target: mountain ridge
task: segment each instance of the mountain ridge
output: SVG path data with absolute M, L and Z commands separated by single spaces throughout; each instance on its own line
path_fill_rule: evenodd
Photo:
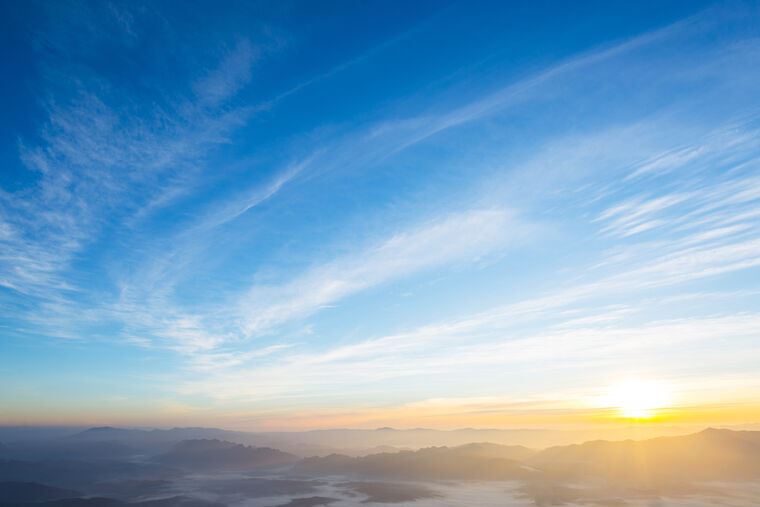
M 174 445 L 168 452 L 158 455 L 155 460 L 164 465 L 176 466 L 184 468 L 199 469 L 239 470 L 255 468 L 275 468 L 294 464 L 299 458 L 294 455 L 268 447 L 253 447 L 218 439 L 193 439 L 182 441 Z

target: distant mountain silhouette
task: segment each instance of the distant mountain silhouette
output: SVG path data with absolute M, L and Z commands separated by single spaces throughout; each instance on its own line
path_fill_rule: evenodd
M 124 433 L 132 431 L 140 431 L 138 430 L 131 430 L 119 429 L 114 427 L 108 426 L 104 426 L 100 427 L 93 427 L 85 430 L 77 435 L 93 435 L 117 432 Z
M 726 484 L 738 481 L 755 481 L 760 479 L 760 432 L 754 432 L 708 429 L 698 433 L 677 437 L 664 437 L 639 441 L 591 441 L 584 444 L 552 447 L 529 457 L 526 462 L 542 472 L 523 484 L 522 491 L 538 506 L 560 505 L 565 503 L 603 505 L 627 505 L 624 499 L 677 495 L 719 494 L 720 489 L 716 484 L 722 484 L 725 492 L 734 489 Z
M 491 458 L 502 458 L 514 460 L 524 460 L 536 454 L 537 451 L 518 445 L 502 445 L 485 442 L 478 442 L 455 447 L 453 450 L 460 454 L 472 457 Z
M 379 446 L 414 449 L 444 446 L 452 447 L 477 442 L 487 442 L 503 445 L 522 445 L 532 448 L 543 448 L 553 445 L 561 445 L 584 442 L 593 438 L 605 438 L 611 440 L 618 440 L 641 434 L 642 429 L 630 427 L 616 427 L 603 430 L 496 429 L 479 429 L 467 428 L 451 430 L 439 430 L 423 428 L 407 429 L 382 428 L 374 429 L 336 429 L 290 432 L 250 433 L 246 443 L 250 444 L 270 446 L 293 453 L 300 453 L 298 446 L 322 447 L 332 453 L 355 455 L 360 451 Z M 683 428 L 654 426 L 650 429 L 646 429 L 643 438 L 664 435 L 681 435 L 689 432 Z M 232 441 L 239 441 L 233 438 L 217 437 Z
M 362 457 L 352 457 L 335 454 L 325 457 L 314 457 L 305 459 L 294 467 L 294 472 L 312 475 L 339 475 L 385 478 L 397 478 L 417 480 L 432 479 L 462 479 L 495 480 L 518 479 L 530 477 L 534 473 L 518 461 L 509 457 L 513 455 L 527 456 L 528 449 L 494 445 L 481 447 L 482 443 L 453 448 L 434 447 L 417 450 L 375 454 Z M 501 454 L 497 452 L 498 448 L 502 450 Z
M 294 464 L 299 458 L 291 454 L 267 447 L 257 448 L 216 439 L 197 439 L 183 441 L 175 445 L 170 451 L 157 457 L 157 461 L 163 464 L 192 469 L 241 470 L 256 468 L 263 468 L 280 467 Z
M 760 432 L 707 429 L 698 433 L 677 437 L 663 437 L 640 441 L 593 441 L 582 444 L 549 448 L 528 459 L 529 464 L 559 477 L 602 477 L 614 484 L 644 488 L 657 488 L 667 483 L 689 481 L 747 480 L 760 478 Z
M 528 490 L 546 495 L 548 486 L 555 496 L 579 495 L 577 491 L 561 486 L 576 480 L 603 480 L 608 487 L 653 491 L 682 491 L 698 481 L 760 480 L 760 432 L 708 429 L 695 434 L 638 441 L 591 441 L 584 444 L 552 447 L 542 451 L 535 451 L 519 446 L 504 446 L 487 443 L 470 444 L 452 448 L 439 447 L 355 457 L 336 454 L 305 459 L 294 467 L 293 472 L 317 476 L 338 475 L 419 480 L 442 479 L 465 479 L 488 480 L 518 479 L 527 481 L 532 485 Z
M 612 505 L 624 498 L 703 492 L 719 483 L 760 481 L 760 432 L 708 429 L 695 434 L 640 440 L 596 440 L 581 444 L 557 446 L 538 451 L 517 445 L 501 445 L 483 440 L 454 447 L 433 446 L 411 451 L 380 446 L 380 452 L 358 457 L 340 453 L 302 459 L 276 448 L 248 445 L 217 438 L 193 438 L 171 442 L 182 435 L 222 431 L 202 428 L 177 428 L 170 430 L 139 430 L 99 427 L 50 439 L 25 439 L 7 444 L 0 462 L 0 482 L 16 483 L 17 492 L 27 488 L 29 495 L 9 496 L 0 501 L 0 507 L 38 502 L 37 507 L 86 507 L 137 505 L 144 507 L 195 507 L 196 498 L 174 497 L 147 504 L 144 499 L 170 494 L 202 492 L 221 499 L 270 496 L 289 497 L 299 506 L 335 500 L 324 496 L 323 486 L 336 478 L 317 479 L 328 476 L 346 476 L 341 481 L 358 496 L 397 498 L 392 481 L 463 480 L 519 480 L 522 493 L 539 506 L 566 503 L 590 503 Z M 330 435 L 326 442 L 348 435 L 345 445 L 353 449 L 370 434 L 396 441 L 412 442 L 415 434 L 422 440 L 455 434 L 459 437 L 491 435 L 493 430 L 461 430 L 449 433 L 422 429 L 404 430 L 385 428 L 374 430 L 331 430 L 324 432 L 300 432 L 292 435 L 290 446 L 302 446 L 301 435 Z M 270 469 L 289 476 L 253 477 L 222 475 L 214 478 L 214 472 Z M 204 471 L 205 482 L 186 489 L 188 473 Z M 406 490 L 408 498 L 419 497 L 421 490 Z M 34 486 L 18 486 L 18 483 L 38 483 Z M 241 434 L 261 438 L 266 434 Z M 284 440 L 286 433 L 277 433 Z
M 123 445 L 138 450 L 143 453 L 150 453 L 163 452 L 175 444 L 184 440 L 199 439 L 217 439 L 231 441 L 238 443 L 246 443 L 252 438 L 250 433 L 231 431 L 213 428 L 199 428 L 195 427 L 187 428 L 157 429 L 146 430 L 142 429 L 125 429 L 106 426 L 92 428 L 79 432 L 68 437 L 67 441 L 80 443 L 88 442 L 92 445 L 97 442 Z
M 182 440 L 201 439 L 216 439 L 259 447 L 270 447 L 301 456 L 328 455 L 334 453 L 356 456 L 366 454 L 376 448 L 416 449 L 435 446 L 456 446 L 476 442 L 488 442 L 504 445 L 519 444 L 534 448 L 583 442 L 593 438 L 605 438 L 609 440 L 618 440 L 641 434 L 640 429 L 626 428 L 611 428 L 602 432 L 587 430 L 570 431 L 537 429 L 479 429 L 467 428 L 452 430 L 379 428 L 370 430 L 360 429 L 338 429 L 289 432 L 247 432 L 198 427 L 162 429 L 135 429 L 101 426 L 82 430 L 74 428 L 46 428 L 0 427 L 0 438 L 5 446 L 21 444 L 27 449 L 35 447 L 40 450 L 47 446 L 51 452 L 58 452 L 61 457 L 74 457 L 65 453 L 67 448 L 74 452 L 73 444 L 89 442 L 92 447 L 75 451 L 84 459 L 95 457 L 114 458 L 131 454 L 156 454 L 164 452 Z M 688 433 L 682 428 L 656 426 L 642 436 L 677 435 Z M 115 444 L 110 448 L 105 445 L 97 447 L 97 442 Z M 6 457 L 16 457 L 12 455 L 2 454 Z
M 182 440 L 194 438 L 219 438 L 223 436 L 240 435 L 248 435 L 244 432 L 239 432 L 213 428 L 191 427 L 183 428 L 159 429 L 128 429 L 105 426 L 103 427 L 93 427 L 70 436 L 69 438 L 73 440 L 93 440 L 106 441 L 135 439 L 136 440 L 163 441 Z

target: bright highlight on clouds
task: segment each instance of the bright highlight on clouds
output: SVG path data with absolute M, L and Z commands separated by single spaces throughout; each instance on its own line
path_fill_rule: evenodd
M 760 313 L 760 14 L 753 2 L 526 6 L 453 3 L 293 5 L 246 4 L 221 14 L 214 5 L 73 3 L 1 6 L 5 29 L 4 73 L 18 78 L 3 84 L 4 138 L 0 184 L 0 381 L 7 422 L 129 421 L 134 424 L 215 424 L 249 429 L 342 426 L 508 426 L 597 424 L 635 420 L 690 424 L 753 423 L 760 406 Z

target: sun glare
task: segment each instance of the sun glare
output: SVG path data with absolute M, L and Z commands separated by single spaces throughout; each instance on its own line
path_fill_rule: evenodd
M 671 403 L 669 390 L 662 383 L 649 381 L 633 380 L 613 387 L 605 398 L 605 406 L 616 409 L 620 417 L 628 419 L 651 419 L 657 415 L 658 410 L 668 407 Z

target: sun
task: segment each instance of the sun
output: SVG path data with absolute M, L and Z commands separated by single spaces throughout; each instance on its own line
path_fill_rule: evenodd
M 657 415 L 658 410 L 669 407 L 671 403 L 669 389 L 660 382 L 641 380 L 630 380 L 624 383 L 612 387 L 604 400 L 605 406 L 616 409 L 620 417 L 628 419 L 651 419 Z

